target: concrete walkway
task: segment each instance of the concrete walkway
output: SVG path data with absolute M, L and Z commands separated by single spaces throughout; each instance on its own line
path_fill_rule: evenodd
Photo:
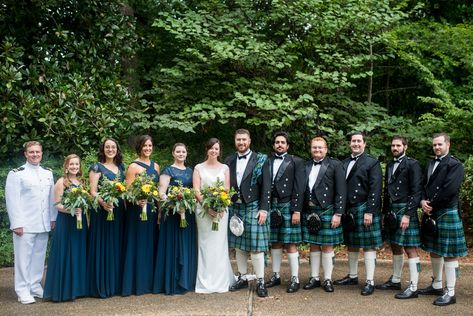
M 43 302 L 39 299 L 36 304 L 22 305 L 17 302 L 13 286 L 13 268 L 0 269 L 0 315 L 141 315 L 291 315 L 295 316 L 324 315 L 473 315 L 473 264 L 461 264 L 461 276 L 457 283 L 456 295 L 458 303 L 445 307 L 437 307 L 431 304 L 435 297 L 425 296 L 405 301 L 394 299 L 394 291 L 377 291 L 371 296 L 363 298 L 360 294 L 360 286 L 335 287 L 335 293 L 326 293 L 320 288 L 308 291 L 302 289 L 294 294 L 287 294 L 285 290 L 289 279 L 289 269 L 287 261 L 283 261 L 282 268 L 283 285 L 269 289 L 269 297 L 264 299 L 258 298 L 252 288 L 233 293 L 207 295 L 191 293 L 173 296 L 159 295 L 148 295 L 102 299 L 86 298 L 64 303 Z M 378 260 L 375 282 L 382 283 L 392 274 L 390 262 Z M 429 262 L 423 262 L 420 283 L 421 288 L 430 284 L 431 269 Z M 334 271 L 334 280 L 347 274 L 347 260 L 337 260 Z M 308 260 L 301 260 L 300 273 L 301 284 L 305 282 L 309 275 L 309 267 Z M 404 286 L 407 286 L 408 270 L 405 262 L 403 274 Z M 364 280 L 364 264 L 360 259 L 360 281 Z M 270 275 L 270 266 L 265 274 Z

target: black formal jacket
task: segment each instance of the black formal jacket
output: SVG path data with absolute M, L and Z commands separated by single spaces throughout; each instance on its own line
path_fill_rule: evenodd
M 464 176 L 464 168 L 462 163 L 456 158 L 450 155 L 446 155 L 441 161 L 431 176 L 429 178 L 429 175 L 434 166 L 435 160 L 429 161 L 425 174 L 424 181 L 423 199 L 430 201 L 430 204 L 434 210 L 439 210 L 457 205 L 459 200 L 459 192 Z
M 286 155 L 277 173 L 273 183 L 272 184 L 273 174 L 272 168 L 273 170 L 274 155 L 271 155 L 266 161 L 263 166 L 263 188 L 270 188 L 262 194 L 262 203 L 270 204 L 272 198 L 277 198 L 279 202 L 291 202 L 291 212 L 302 212 L 305 179 L 304 176 L 304 160 L 298 157 L 287 154 Z
M 382 176 L 382 171 L 379 161 L 365 153 L 363 153 L 358 158 L 346 180 L 347 186 L 347 207 L 355 204 L 367 202 L 367 207 L 365 213 L 377 214 L 381 213 Z M 345 174 L 350 161 L 350 156 L 342 161 L 343 163 Z
M 322 162 L 317 178 L 311 191 L 309 187 L 309 176 L 312 169 L 313 163 L 312 159 L 306 162 L 305 167 L 305 179 L 304 210 L 305 212 L 310 202 L 320 206 L 325 209 L 332 205 L 336 214 L 344 214 L 347 196 L 347 191 L 345 178 L 345 174 L 342 163 L 338 160 L 330 157 L 325 157 Z
M 240 197 L 244 203 L 250 203 L 256 200 L 260 201 L 259 209 L 264 210 L 269 210 L 269 205 L 265 203 L 264 204 L 265 200 L 261 200 L 260 198 L 263 192 L 270 190 L 270 183 L 264 183 L 269 187 L 265 189 L 263 188 L 262 173 L 261 171 L 255 181 L 252 185 L 252 179 L 254 171 L 257 166 L 258 158 L 258 152 L 252 151 L 248 162 L 245 170 L 239 188 L 237 184 L 236 167 L 238 158 L 238 154 L 234 153 L 229 156 L 225 159 L 225 164 L 229 165 L 230 175 L 230 185 L 238 192 Z M 259 168 L 263 168 L 260 165 Z
M 384 185 L 383 212 L 388 213 L 390 203 L 407 203 L 407 209 L 404 215 L 413 216 L 417 215 L 417 211 L 422 197 L 422 170 L 418 161 L 407 156 L 404 156 L 398 166 L 394 174 L 392 172 L 395 163 L 392 159 L 387 165 L 385 174 Z

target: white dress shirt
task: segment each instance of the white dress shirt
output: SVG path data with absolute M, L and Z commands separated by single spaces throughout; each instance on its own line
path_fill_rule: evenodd
M 238 187 L 240 187 L 242 179 L 243 176 L 247 165 L 252 153 L 251 150 L 249 150 L 243 154 L 238 153 L 237 155 L 236 168 L 236 173 L 237 183 Z

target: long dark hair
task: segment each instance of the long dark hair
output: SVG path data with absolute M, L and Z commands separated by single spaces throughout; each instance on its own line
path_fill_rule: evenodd
M 206 142 L 205 147 L 206 151 L 206 155 L 205 159 L 207 159 L 207 153 L 214 145 L 218 143 L 220 146 L 220 150 L 218 158 L 218 160 L 219 162 L 222 154 L 222 145 L 218 138 L 211 138 Z
M 117 148 L 117 152 L 115 157 L 114 157 L 113 161 L 115 165 L 119 166 L 122 164 L 123 160 L 121 149 L 117 141 L 110 137 L 104 140 L 100 146 L 98 156 L 98 161 L 102 163 L 106 163 L 105 148 L 105 142 L 110 141 L 114 142 Z
M 141 154 L 142 148 L 143 148 L 146 142 L 146 141 L 150 140 L 153 144 L 152 137 L 148 135 L 143 135 L 139 137 L 135 147 L 135 150 L 139 157 Z

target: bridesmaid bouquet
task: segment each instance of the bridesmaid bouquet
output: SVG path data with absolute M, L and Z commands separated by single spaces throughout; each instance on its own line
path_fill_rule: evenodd
M 208 213 L 210 209 L 214 211 L 219 215 L 227 210 L 227 206 L 231 205 L 231 196 L 236 193 L 233 188 L 230 190 L 226 190 L 221 180 L 217 179 L 216 185 L 203 188 L 201 192 L 203 197 L 202 206 L 204 210 L 200 215 L 203 216 Z M 216 216 L 213 220 L 212 225 L 212 231 L 219 231 L 219 224 L 220 216 Z
M 179 228 L 186 228 L 188 225 L 185 215 L 186 210 L 190 210 L 188 211 L 193 214 L 196 203 L 196 199 L 194 190 L 183 186 L 179 181 L 177 186 L 170 186 L 168 190 L 167 198 L 163 202 L 162 207 L 165 211 L 165 216 L 176 214 L 176 213 L 180 215 L 180 221 Z
M 120 181 L 116 180 L 110 180 L 104 177 L 103 177 L 99 186 L 99 191 L 98 196 L 101 197 L 104 202 L 108 204 L 112 204 L 117 207 L 120 199 L 125 199 L 127 195 L 126 196 L 127 191 L 125 182 Z M 114 214 L 113 209 L 107 213 L 107 221 L 114 221 Z
M 98 207 L 97 199 L 92 197 L 87 190 L 77 187 L 72 188 L 64 191 L 61 201 L 56 204 L 63 204 L 64 208 L 70 211 L 71 216 L 77 215 L 76 216 L 76 229 L 82 229 L 82 213 L 87 213 L 88 209 Z M 76 215 L 77 208 L 82 211 Z
M 147 221 L 147 203 L 148 203 L 152 203 L 152 207 L 151 211 L 155 212 L 155 206 L 153 202 L 158 200 L 159 196 L 156 184 L 153 180 L 153 177 L 148 176 L 148 175 L 144 173 L 137 176 L 132 183 L 128 190 L 128 200 L 135 204 L 136 204 L 141 200 L 146 200 L 146 204 L 142 208 L 140 216 L 142 221 Z

